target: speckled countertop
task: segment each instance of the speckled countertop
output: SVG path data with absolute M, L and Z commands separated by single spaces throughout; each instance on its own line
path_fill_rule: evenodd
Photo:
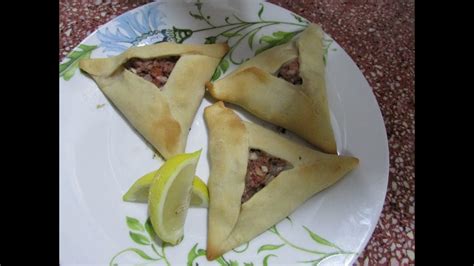
M 414 35 L 414 0 L 385 1 L 381 0 L 329 0 L 325 1 L 293 0 L 271 0 L 270 2 L 277 4 L 323 26 L 324 30 L 332 36 L 355 61 L 372 87 L 381 109 L 385 121 L 390 149 L 390 170 L 388 190 L 382 214 L 374 233 L 365 250 L 358 260 L 359 265 L 414 265 L 415 242 L 414 237 L 415 204 L 414 199 L 414 112 L 415 108 L 414 87 L 414 62 L 415 58 Z M 149 2 L 145 0 L 124 1 L 84 0 L 60 0 L 60 60 L 82 40 L 104 23 L 129 10 Z

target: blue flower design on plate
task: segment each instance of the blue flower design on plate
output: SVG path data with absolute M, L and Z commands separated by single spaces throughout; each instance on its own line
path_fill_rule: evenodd
M 116 20 L 117 23 L 115 32 L 112 32 L 108 27 L 98 31 L 97 36 L 101 43 L 101 48 L 108 52 L 121 52 L 132 46 L 138 46 L 166 41 L 170 40 L 169 30 L 162 28 L 166 25 L 165 21 L 166 15 L 160 11 L 158 4 L 146 6 L 135 12 L 128 12 L 120 16 Z

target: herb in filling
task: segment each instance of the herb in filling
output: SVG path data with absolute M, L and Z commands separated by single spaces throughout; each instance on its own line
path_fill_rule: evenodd
M 299 63 L 298 58 L 295 58 L 295 59 L 282 65 L 277 74 L 278 77 L 283 79 L 295 85 L 299 85 L 303 83 L 302 79 L 299 74 Z
M 160 89 L 165 85 L 175 65 L 179 58 L 179 56 L 170 56 L 172 57 L 158 58 L 148 59 L 132 58 L 125 64 L 125 68 L 143 78 L 155 84 Z
M 250 199 L 252 196 L 263 188 L 271 181 L 283 171 L 292 168 L 291 164 L 284 160 L 273 156 L 265 152 L 258 149 L 250 149 L 249 153 L 249 157 L 247 169 L 247 173 L 245 179 L 245 188 L 241 199 L 241 203 L 243 203 Z

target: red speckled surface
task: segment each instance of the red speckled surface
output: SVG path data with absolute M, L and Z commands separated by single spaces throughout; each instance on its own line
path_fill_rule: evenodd
M 372 87 L 381 109 L 386 125 L 390 151 L 390 170 L 388 191 L 381 217 L 373 235 L 364 252 L 360 255 L 357 264 L 364 265 L 413 265 L 415 248 L 414 207 L 414 111 L 415 107 L 414 90 L 414 0 L 387 1 L 383 0 L 341 0 L 313 1 L 271 0 L 271 2 L 290 10 L 314 22 L 322 24 L 324 30 L 334 38 L 355 61 Z M 82 0 L 60 0 L 60 60 L 82 40 L 104 23 L 127 11 L 150 1 L 142 0 L 128 1 Z

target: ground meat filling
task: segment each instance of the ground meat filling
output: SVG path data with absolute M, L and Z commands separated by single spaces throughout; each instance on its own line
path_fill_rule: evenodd
M 245 179 L 245 188 L 241 199 L 241 203 L 243 203 L 250 199 L 252 196 L 263 188 L 271 181 L 283 171 L 292 168 L 292 165 L 288 162 L 282 159 L 273 156 L 265 152 L 258 149 L 250 149 L 249 153 L 249 157 L 247 169 L 247 173 Z
M 157 87 L 162 88 L 166 83 L 175 65 L 179 58 L 179 56 L 171 56 L 173 57 L 160 58 L 148 59 L 132 58 L 125 64 L 125 68 L 132 72 L 149 81 L 155 84 Z
M 303 82 L 301 77 L 299 75 L 299 63 L 298 58 L 295 58 L 295 59 L 282 65 L 277 74 L 278 77 L 283 79 L 295 85 L 299 85 Z

